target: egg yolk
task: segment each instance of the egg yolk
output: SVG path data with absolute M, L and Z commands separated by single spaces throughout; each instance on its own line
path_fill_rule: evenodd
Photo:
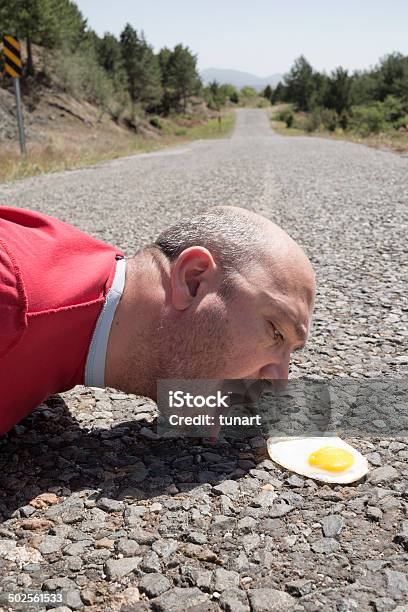
M 315 467 L 331 472 L 342 472 L 350 468 L 353 463 L 353 455 L 348 451 L 342 448 L 326 446 L 328 447 L 323 447 L 315 451 L 309 455 L 308 460 L 309 464 Z

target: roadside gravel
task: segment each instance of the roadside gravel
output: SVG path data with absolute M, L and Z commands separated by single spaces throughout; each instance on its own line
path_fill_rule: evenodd
M 200 439 L 165 441 L 154 434 L 155 403 L 108 390 L 78 388 L 48 400 L 0 440 L 0 593 L 34 590 L 64 594 L 64 603 L 57 610 L 128 611 L 132 610 L 172 612 L 302 610 L 408 611 L 408 440 L 404 438 L 371 437 L 348 440 L 368 456 L 371 470 L 367 478 L 354 485 L 324 485 L 282 470 L 267 458 L 263 438 L 213 443 Z M 350 143 L 313 138 L 286 138 L 273 134 L 262 110 L 240 110 L 233 138 L 220 141 L 200 141 L 175 149 L 120 159 L 106 164 L 0 186 L 0 202 L 50 213 L 118 246 L 130 255 L 181 215 L 214 204 L 233 204 L 248 207 L 281 224 L 305 249 L 317 271 L 318 293 L 312 332 L 307 348 L 293 358 L 291 377 L 405 378 L 408 370 L 408 158 Z M 279 503 L 273 503 L 261 491 L 275 491 Z M 20 609 L 46 610 L 45 604 L 37 603 Z

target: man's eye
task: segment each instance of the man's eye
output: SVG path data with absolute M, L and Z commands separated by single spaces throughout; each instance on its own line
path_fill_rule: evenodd
M 272 328 L 273 333 L 273 337 L 278 340 L 283 340 L 283 336 L 280 331 L 276 328 L 272 322 L 270 322 L 270 324 Z

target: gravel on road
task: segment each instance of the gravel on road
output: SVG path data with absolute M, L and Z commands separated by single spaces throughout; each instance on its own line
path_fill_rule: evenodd
M 0 608 L 30 610 L 154 611 L 171 612 L 302 610 L 375 611 L 408 611 L 408 439 L 374 436 L 349 440 L 371 461 L 369 477 L 349 486 L 324 484 L 291 474 L 268 459 L 263 439 L 221 440 L 215 445 L 204 439 L 163 440 L 153 432 L 157 406 L 150 400 L 109 389 L 79 387 L 49 399 L 0 440 Z M 102 165 L 0 185 L 0 205 L 13 205 L 49 213 L 123 249 L 128 257 L 182 215 L 216 204 L 235 204 L 259 212 L 281 225 L 306 251 L 316 269 L 318 292 L 310 340 L 306 348 L 293 356 L 290 377 L 377 379 L 405 378 L 408 370 L 408 158 L 343 141 L 301 137 L 282 137 L 273 133 L 263 110 L 239 110 L 234 135 L 226 140 L 194 142 L 182 147 L 116 160 Z M 29 605 L 7 603 L 7 593 L 37 592 L 37 601 Z M 44 595 L 63 595 L 63 601 L 45 602 Z M 270 504 L 264 491 L 275 492 L 277 503 Z

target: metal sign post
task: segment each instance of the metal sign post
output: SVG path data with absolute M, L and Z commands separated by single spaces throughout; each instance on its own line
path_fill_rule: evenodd
M 21 99 L 20 82 L 19 78 L 14 78 L 15 93 L 16 97 L 17 114 L 20 145 L 21 153 L 26 156 L 26 148 L 24 127 L 23 118 L 22 106 Z
M 6 72 L 13 77 L 15 90 L 17 113 L 20 147 L 22 155 L 26 155 L 26 148 L 22 106 L 20 84 L 20 78 L 22 75 L 23 70 L 21 58 L 21 48 L 19 40 L 15 36 L 6 35 L 3 40 L 3 52 Z

